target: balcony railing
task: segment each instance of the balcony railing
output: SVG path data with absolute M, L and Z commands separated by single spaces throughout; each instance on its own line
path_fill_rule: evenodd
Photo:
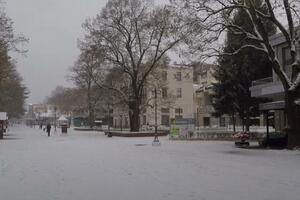
M 252 82 L 252 86 L 263 85 L 263 84 L 272 83 L 273 81 L 273 77 L 267 77 L 267 78 L 256 80 Z

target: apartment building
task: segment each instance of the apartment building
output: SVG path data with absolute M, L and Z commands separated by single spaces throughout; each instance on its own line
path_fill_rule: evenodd
M 156 101 L 157 109 L 157 113 L 155 116 L 155 87 L 150 87 L 146 88 L 146 98 L 149 99 L 148 105 L 144 107 L 141 111 L 140 118 L 140 123 L 141 127 L 155 127 L 155 118 L 157 118 L 157 125 L 161 128 L 165 127 L 169 127 L 172 121 L 176 119 L 194 119 L 194 101 L 193 97 L 194 93 L 193 82 L 193 67 L 185 65 L 179 65 L 175 64 L 160 70 L 161 78 L 166 84 L 160 87 L 156 88 L 156 93 L 157 97 Z M 128 106 L 119 106 L 114 108 L 113 113 L 113 126 L 116 128 L 120 128 L 124 129 L 129 128 Z
M 230 124 L 230 118 L 225 115 L 221 117 L 214 117 L 213 115 L 214 109 L 212 103 L 213 87 L 213 83 L 216 83 L 216 80 L 213 75 L 215 71 L 216 66 L 211 64 L 201 63 L 194 66 L 194 72 L 195 91 L 194 95 L 195 109 L 195 122 L 196 126 L 201 127 L 224 127 Z
M 168 84 L 164 87 L 159 89 L 158 95 L 159 101 L 157 108 L 157 121 L 159 126 L 169 126 L 172 121 L 180 119 L 194 119 L 194 106 L 193 95 L 194 91 L 193 86 L 193 68 L 189 66 L 185 65 L 173 65 L 162 71 L 162 77 Z M 143 116 L 143 125 L 155 125 L 155 108 L 148 107 L 146 111 Z M 153 91 L 151 95 L 153 98 Z M 154 103 L 152 100 L 152 104 Z
M 25 119 L 27 122 L 27 123 L 32 125 L 35 124 L 39 124 L 49 122 L 54 123 L 54 120 L 57 119 L 64 114 L 66 116 L 70 117 L 70 116 L 65 114 L 58 109 L 57 108 L 56 106 L 48 104 L 32 104 L 28 105 L 28 110 L 26 116 L 25 114 Z
M 271 115 L 267 118 L 269 118 L 270 125 L 274 126 L 276 131 L 280 131 L 284 129 L 285 123 L 285 116 L 284 111 L 285 107 L 284 96 L 284 90 L 282 84 L 279 79 L 274 70 L 272 76 L 264 79 L 253 81 L 252 86 L 250 89 L 252 97 L 259 97 L 268 98 L 272 101 L 260 105 L 260 110 Z M 277 57 L 279 61 L 282 65 L 284 70 L 290 78 L 292 70 L 291 66 L 292 62 L 290 50 L 284 36 L 281 34 L 277 34 L 270 37 L 270 41 L 276 53 Z M 300 27 L 297 27 L 296 30 L 300 36 Z M 296 51 L 300 51 L 300 47 L 298 47 Z M 260 123 L 264 123 L 265 120 Z

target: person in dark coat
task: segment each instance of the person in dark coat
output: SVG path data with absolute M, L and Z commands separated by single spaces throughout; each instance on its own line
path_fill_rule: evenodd
M 48 137 L 50 137 L 51 126 L 50 123 L 48 123 L 46 129 L 47 129 Z

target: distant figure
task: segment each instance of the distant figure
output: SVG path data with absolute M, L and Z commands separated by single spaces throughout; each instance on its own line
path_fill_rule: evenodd
M 154 141 L 152 142 L 159 142 L 158 136 L 159 135 L 155 134 Z
M 50 137 L 51 126 L 50 123 L 48 123 L 46 129 L 47 129 L 48 137 Z

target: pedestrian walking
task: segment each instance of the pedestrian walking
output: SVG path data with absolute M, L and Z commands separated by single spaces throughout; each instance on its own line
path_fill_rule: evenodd
M 51 126 L 49 122 L 47 126 L 48 127 L 46 127 L 48 135 L 49 138 L 50 136 Z

